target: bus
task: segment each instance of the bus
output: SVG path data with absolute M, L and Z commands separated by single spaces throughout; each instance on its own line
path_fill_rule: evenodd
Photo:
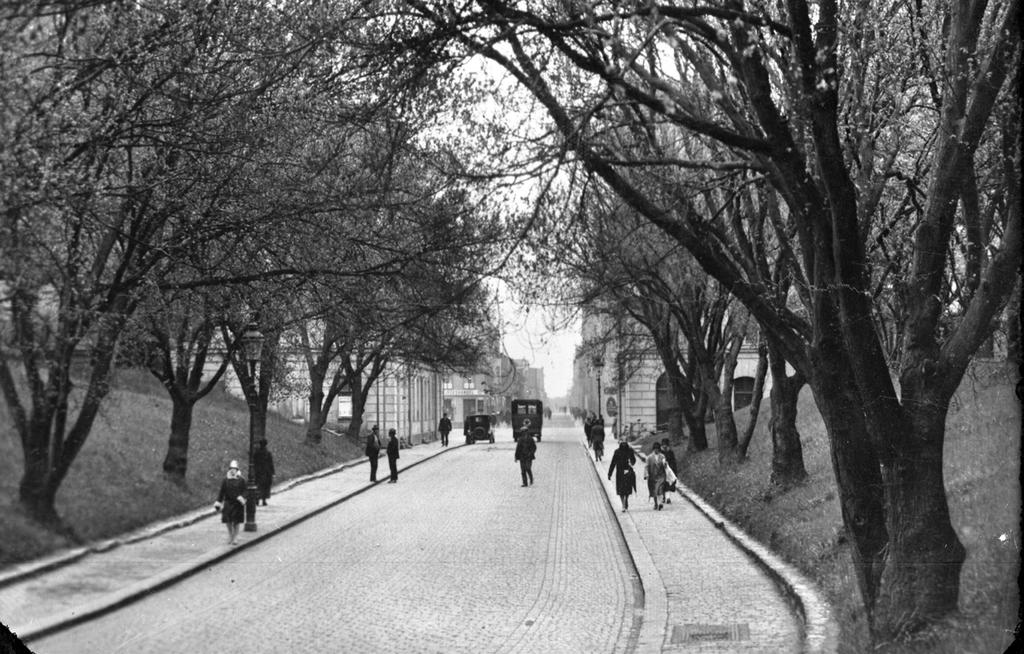
M 521 432 L 525 431 L 540 442 L 543 419 L 543 405 L 540 400 L 532 399 L 513 399 L 511 403 L 511 420 L 514 440 L 518 438 Z

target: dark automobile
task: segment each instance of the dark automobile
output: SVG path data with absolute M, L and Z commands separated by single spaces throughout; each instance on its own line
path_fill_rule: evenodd
M 491 416 L 486 414 L 478 414 L 466 416 L 463 427 L 465 438 L 467 444 L 473 444 L 478 441 L 487 440 L 494 444 L 495 438 L 491 418 Z
M 541 437 L 543 418 L 543 405 L 540 400 L 532 399 L 514 399 L 511 403 L 511 420 L 514 440 L 523 432 L 529 433 L 535 440 L 540 441 Z

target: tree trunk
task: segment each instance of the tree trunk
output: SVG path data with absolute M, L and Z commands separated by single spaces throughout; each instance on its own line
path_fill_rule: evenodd
M 894 464 L 883 468 L 888 516 L 886 527 L 890 538 L 887 549 L 875 613 L 875 634 L 884 639 L 917 631 L 956 610 L 959 596 L 959 580 L 966 553 L 951 523 L 943 478 L 943 444 L 948 400 L 931 393 L 906 409 L 906 431 L 892 440 L 897 443 Z
M 830 440 L 832 461 L 844 524 L 849 534 L 854 567 L 869 623 L 873 624 L 874 607 L 878 592 L 888 539 L 885 517 L 885 506 L 879 460 L 868 438 L 861 401 L 850 373 L 842 359 L 842 350 L 836 347 L 823 347 L 811 353 L 818 360 L 813 363 L 811 385 Z
M 365 410 L 366 391 L 362 386 L 362 375 L 357 373 L 348 379 L 349 386 L 352 390 L 352 418 L 347 431 L 349 438 L 355 440 L 359 438 Z
M 352 407 L 352 417 L 347 430 L 348 436 L 352 439 L 359 439 L 361 429 L 363 422 L 363 418 L 365 409 L 363 405 L 353 402 Z
M 755 378 L 747 424 L 739 440 L 737 448 L 738 459 L 742 461 L 746 459 L 749 446 L 756 426 L 760 411 L 760 407 L 763 397 L 764 382 L 766 377 L 768 365 L 767 358 L 767 348 L 763 334 L 759 339 L 758 348 L 758 362 L 755 374 Z
M 792 377 L 785 376 L 785 366 L 783 362 L 783 373 L 781 377 L 776 377 L 770 392 L 772 414 L 769 427 L 772 440 L 772 456 L 770 482 L 786 490 L 803 482 L 807 476 L 802 455 L 802 447 L 799 432 L 796 425 L 798 396 L 804 382 L 798 376 Z
M 718 459 L 720 463 L 734 463 L 738 461 L 738 434 L 732 409 L 731 398 L 724 393 L 716 393 L 714 412 L 718 447 Z
M 683 410 L 683 419 L 686 423 L 686 427 L 690 433 L 690 438 L 687 450 L 693 452 L 701 452 L 708 449 L 708 430 L 703 421 L 703 417 L 689 411 Z
M 23 449 L 23 473 L 19 486 L 19 503 L 27 515 L 32 519 L 51 528 L 59 526 L 61 522 L 55 507 L 56 488 L 49 481 L 51 468 L 48 450 L 43 444 L 48 442 L 47 426 L 37 419 L 30 426 L 32 445 Z M 33 411 L 33 418 L 37 418 L 36 411 Z
M 1018 275 L 1015 286 L 1003 315 L 1005 323 L 1006 335 L 1006 352 L 1007 360 L 1011 365 L 1020 366 L 1022 362 L 1021 357 L 1021 324 L 1022 318 L 1020 309 L 1021 291 L 1021 281 Z
M 786 362 L 779 347 L 773 344 L 770 335 L 768 341 L 768 362 L 771 369 L 773 384 L 770 392 L 771 412 L 769 427 L 772 440 L 772 458 L 770 482 L 784 489 L 788 489 L 804 481 L 807 475 L 802 455 L 802 445 L 796 423 L 798 413 L 797 406 L 799 394 L 805 383 L 805 377 L 798 372 L 792 376 L 787 375 Z
M 306 435 L 305 439 L 307 443 L 315 444 L 322 442 L 322 429 L 326 420 L 326 412 L 323 406 L 324 394 L 322 390 L 323 377 L 318 380 L 311 373 L 311 382 L 312 384 L 309 396 Z
M 181 398 L 176 394 L 172 393 L 172 412 L 170 433 L 167 452 L 163 464 L 163 470 L 177 481 L 183 481 L 186 476 L 191 423 L 193 416 L 194 403 Z

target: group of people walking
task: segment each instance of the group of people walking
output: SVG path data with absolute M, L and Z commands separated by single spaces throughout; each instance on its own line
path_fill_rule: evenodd
M 237 461 L 231 460 L 220 488 L 215 506 L 228 530 L 228 544 L 235 545 L 239 527 L 245 520 L 247 480 L 241 475 Z M 667 492 L 675 488 L 677 469 L 675 455 L 669 445 L 669 438 L 653 444 L 651 453 L 647 456 L 644 466 L 649 495 L 658 511 L 671 502 Z M 615 477 L 616 494 L 620 497 L 623 513 L 629 509 L 629 497 L 636 492 L 636 474 L 633 469 L 638 457 L 626 439 L 622 438 L 610 461 L 608 479 Z M 382 443 L 378 426 L 374 425 L 367 436 L 364 452 L 370 463 L 370 482 L 376 482 L 380 450 L 385 448 L 390 472 L 388 483 L 396 483 L 398 479 L 397 464 L 400 446 L 395 429 L 389 429 L 387 446 Z M 262 438 L 253 454 L 253 472 L 257 490 L 255 500 L 266 506 L 274 474 L 273 458 L 268 449 L 266 440 Z M 536 457 L 537 445 L 533 437 L 524 431 L 516 437 L 515 461 L 519 463 L 523 488 L 534 484 L 532 465 Z M 588 445 L 593 450 L 596 461 L 602 461 L 605 436 L 603 418 L 591 414 L 583 423 Z M 447 446 L 452 424 L 445 413 L 439 426 L 443 446 Z
M 654 502 L 654 510 L 662 510 L 665 504 L 671 503 L 668 492 L 674 489 L 677 479 L 677 464 L 674 453 L 669 445 L 669 439 L 666 438 L 653 444 L 651 453 L 647 456 L 644 466 L 649 495 Z M 637 459 L 636 454 L 625 438 L 622 438 L 612 457 L 607 474 L 609 481 L 615 476 L 616 493 L 620 498 L 623 512 L 628 511 L 630 495 L 636 492 L 636 476 L 633 468 Z

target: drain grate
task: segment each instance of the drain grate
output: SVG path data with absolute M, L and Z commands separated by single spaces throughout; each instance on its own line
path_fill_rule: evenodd
M 676 644 L 695 642 L 705 642 L 749 640 L 750 636 L 749 624 L 744 623 L 722 625 L 692 624 L 674 625 L 672 630 L 671 643 Z

